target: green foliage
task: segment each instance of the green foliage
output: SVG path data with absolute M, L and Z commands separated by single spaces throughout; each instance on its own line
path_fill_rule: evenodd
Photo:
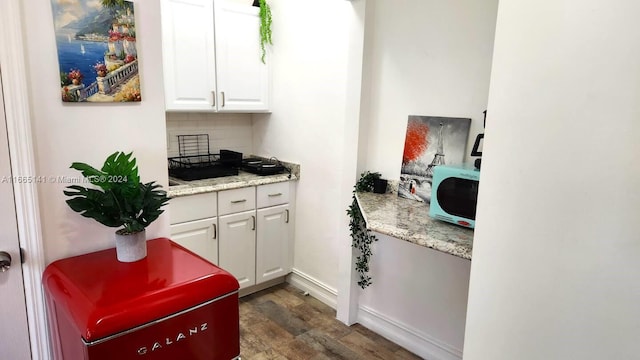
M 68 74 L 64 72 L 60 72 L 60 80 L 61 86 L 71 85 L 71 80 L 68 75 Z
M 367 171 L 361 174 L 361 177 L 355 185 L 352 198 L 352 203 L 347 210 L 350 220 L 349 227 L 352 240 L 352 247 L 358 249 L 360 253 L 356 258 L 355 270 L 359 273 L 359 279 L 358 284 L 363 290 L 371 284 L 371 278 L 368 274 L 369 270 L 369 262 L 372 255 L 371 248 L 371 244 L 378 239 L 366 229 L 366 224 L 356 200 L 355 192 L 372 192 L 374 180 L 380 178 L 381 174 L 376 172 L 372 173 Z
M 84 163 L 74 162 L 70 167 L 81 172 L 85 179 L 98 188 L 87 188 L 77 185 L 68 186 L 64 193 L 71 198 L 66 201 L 70 208 L 85 217 L 91 218 L 108 227 L 124 227 L 117 232 L 123 234 L 135 233 L 143 230 L 163 213 L 162 206 L 166 205 L 169 199 L 159 185 L 154 182 L 140 183 L 136 162 L 131 153 L 115 152 L 107 158 L 101 170 L 96 169 Z
M 266 45 L 272 45 L 272 32 L 271 28 L 272 20 L 272 16 L 270 7 L 265 0 L 259 0 L 260 8 L 259 14 L 260 20 L 260 24 L 261 56 L 261 61 L 265 64 L 266 49 Z
M 63 102 L 79 102 L 79 99 L 78 90 L 69 90 L 68 86 L 65 85 L 62 89 L 61 93 Z
M 101 0 L 102 7 L 103 6 L 108 8 L 119 7 L 117 6 L 121 7 L 125 6 L 125 1 L 123 0 Z
M 127 10 L 127 9 L 133 12 L 133 2 L 129 1 L 121 0 L 101 0 L 104 12 L 102 10 L 96 17 L 93 24 L 89 24 L 87 28 L 81 29 L 87 33 L 103 33 L 109 30 L 113 21 L 112 18 L 118 16 Z M 108 14 L 109 18 L 109 24 L 104 24 L 102 16 Z M 101 28 L 105 30 L 102 31 L 95 31 Z M 103 26 L 107 25 L 106 28 Z
M 361 174 L 361 177 L 354 187 L 354 192 L 372 192 L 374 185 L 374 181 L 381 178 L 381 174 L 377 172 L 372 173 L 367 171 L 367 172 Z

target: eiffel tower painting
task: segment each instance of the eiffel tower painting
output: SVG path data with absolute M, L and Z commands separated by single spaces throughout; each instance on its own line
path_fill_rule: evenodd
M 445 153 L 447 164 L 462 164 L 465 157 L 471 119 L 467 118 L 459 118 L 424 116 L 417 116 L 411 115 L 408 120 L 398 193 L 398 196 L 428 203 L 431 197 L 431 183 L 435 166 L 445 164 Z
M 438 142 L 437 151 L 433 158 L 431 162 L 427 167 L 427 177 L 432 178 L 433 176 L 433 168 L 438 165 L 445 165 L 444 145 L 443 132 L 443 128 L 444 124 L 442 122 L 439 124 L 438 137 Z

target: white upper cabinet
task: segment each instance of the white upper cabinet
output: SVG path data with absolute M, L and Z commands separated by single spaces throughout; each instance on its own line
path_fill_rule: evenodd
M 264 59 L 267 64 L 262 64 L 261 57 L 259 27 L 259 8 L 251 6 L 244 6 L 224 1 L 215 0 L 215 6 L 216 32 L 215 36 L 217 53 L 217 78 L 220 101 L 218 105 L 219 111 L 267 111 L 269 103 L 269 77 L 268 57 Z
M 212 0 L 162 0 L 162 38 L 166 110 L 215 110 L 214 93 L 216 89 L 214 24 Z
M 174 111 L 263 112 L 269 111 L 270 70 L 268 65 L 261 62 L 259 26 L 259 8 L 220 0 L 162 0 L 162 31 L 166 110 Z

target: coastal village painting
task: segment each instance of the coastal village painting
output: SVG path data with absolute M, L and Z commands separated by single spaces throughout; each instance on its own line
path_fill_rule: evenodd
M 121 0 L 52 0 L 53 13 L 60 74 L 60 93 L 63 102 L 141 102 L 133 2 Z

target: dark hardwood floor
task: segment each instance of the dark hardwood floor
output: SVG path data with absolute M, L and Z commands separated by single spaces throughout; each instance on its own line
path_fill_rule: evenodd
M 287 284 L 283 284 L 240 298 L 240 322 L 241 354 L 242 360 L 285 359 L 309 359 L 313 360 L 328 359 L 385 359 L 420 359 L 420 358 L 392 342 L 358 324 L 349 327 L 335 319 L 335 311 L 331 308 L 310 296 L 306 296 L 299 290 Z

